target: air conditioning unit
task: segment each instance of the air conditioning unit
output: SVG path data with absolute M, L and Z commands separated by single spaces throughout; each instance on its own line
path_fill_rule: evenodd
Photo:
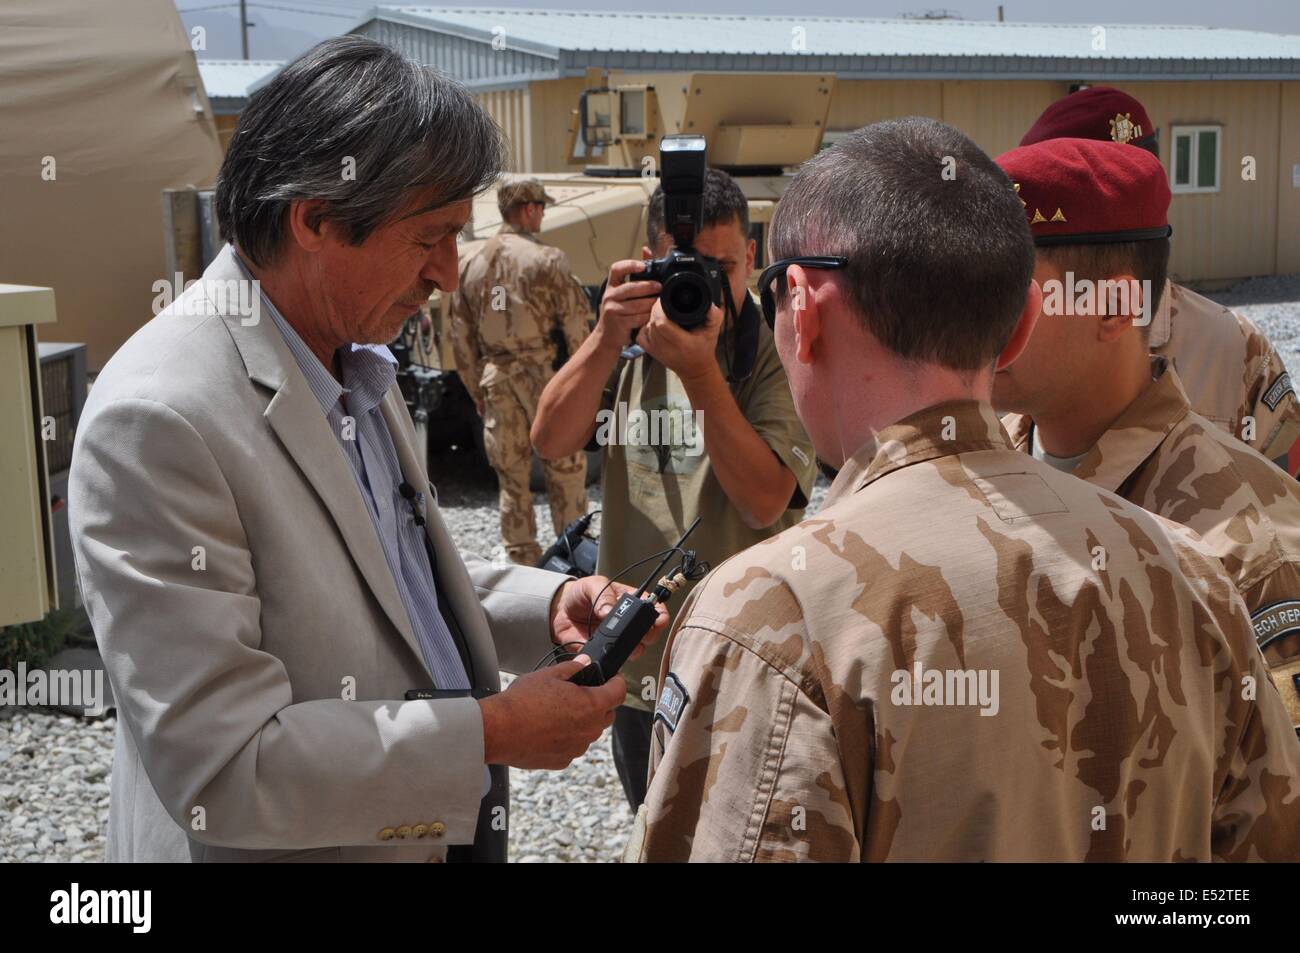
M 53 608 L 58 607 L 55 547 L 46 456 L 51 429 L 42 407 L 42 387 L 36 331 L 37 325 L 55 322 L 54 290 L 48 288 L 0 284 L 0 528 L 0 627 L 42 619 Z

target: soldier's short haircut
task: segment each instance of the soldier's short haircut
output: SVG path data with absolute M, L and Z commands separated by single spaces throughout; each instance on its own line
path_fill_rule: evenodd
M 702 203 L 702 218 L 704 228 L 735 221 L 744 235 L 749 238 L 749 218 L 748 201 L 739 186 L 731 176 L 723 171 L 711 168 L 706 171 Z M 659 185 L 651 196 L 647 215 L 646 234 L 648 247 L 654 249 L 665 232 L 665 208 L 663 188 Z
M 1084 279 L 1098 281 L 1129 273 L 1140 281 L 1151 281 L 1152 296 L 1148 312 L 1153 316 L 1159 307 L 1168 273 L 1168 265 L 1171 249 L 1170 238 L 1141 241 L 1115 243 L 1046 246 L 1038 248 L 1038 255 L 1062 272 L 1073 272 L 1076 280 Z M 1144 337 L 1149 335 L 1150 322 L 1139 326 Z
M 969 372 L 990 365 L 1009 339 L 1024 306 L 1034 267 L 1034 250 L 1024 208 L 1006 174 L 964 134 L 933 119 L 913 117 L 865 126 L 805 162 L 780 198 L 770 230 L 771 259 L 813 255 L 844 255 L 850 262 L 844 271 L 827 273 L 843 284 L 856 311 L 874 337 L 900 357 Z
M 296 59 L 251 97 L 234 132 L 217 180 L 216 205 L 222 238 L 234 242 L 258 266 L 275 260 L 284 238 L 286 213 L 292 200 L 322 200 L 325 208 L 313 226 L 326 219 L 341 225 L 352 244 L 361 244 L 377 228 L 392 221 L 419 195 L 428 191 L 430 199 L 415 215 L 467 199 L 495 182 L 507 159 L 502 131 L 462 84 L 367 37 L 348 35 L 326 40 Z

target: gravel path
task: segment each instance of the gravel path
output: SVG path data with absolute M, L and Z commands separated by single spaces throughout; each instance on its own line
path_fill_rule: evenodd
M 1293 275 L 1262 277 L 1249 280 L 1221 293 L 1212 293 L 1208 296 L 1243 315 L 1256 324 L 1280 352 L 1287 367 L 1294 374 L 1300 372 L 1300 274 Z
M 42 709 L 0 708 L 0 861 L 102 861 L 106 830 L 114 718 L 89 721 Z M 562 772 L 512 771 L 511 859 L 520 862 L 565 861 L 614 861 L 621 855 L 632 820 L 615 772 L 607 733 L 580 759 Z M 504 559 L 497 520 L 495 479 L 490 470 L 474 464 L 465 451 L 449 451 L 430 460 L 444 518 L 461 546 L 489 559 Z M 1300 369 L 1300 275 L 1254 279 L 1211 297 L 1245 314 L 1269 335 L 1291 369 Z M 544 548 L 554 540 L 544 494 L 535 498 L 540 541 Z M 820 479 L 809 512 L 816 512 L 824 497 L 826 482 Z M 599 486 L 588 493 L 593 506 L 599 506 Z
M 0 707 L 0 862 L 25 861 L 99 861 L 103 859 L 103 839 L 107 822 L 114 719 L 84 720 L 42 709 Z

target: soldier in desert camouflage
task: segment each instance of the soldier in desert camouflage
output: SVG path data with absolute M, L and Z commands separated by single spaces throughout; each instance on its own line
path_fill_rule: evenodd
M 464 383 L 483 420 L 485 451 L 499 478 L 502 539 L 509 559 L 528 566 L 540 560 L 529 478 L 533 458 L 529 434 L 539 397 L 558 365 L 558 341 L 562 339 L 566 356 L 574 353 L 589 331 L 590 302 L 571 272 L 566 254 L 539 242 L 535 236 L 550 198 L 539 181 L 530 179 L 500 185 L 497 199 L 503 220 L 501 231 L 461 265 L 459 291 L 450 297 L 448 309 L 454 355 Z M 582 453 L 542 462 L 553 526 L 557 534 L 586 511 L 586 459 Z
M 1153 353 L 1166 358 L 1175 366 L 1194 411 L 1255 449 L 1293 476 L 1300 470 L 1300 406 L 1282 357 L 1261 330 L 1248 319 L 1166 278 L 1148 333 L 1148 345 Z M 1131 144 L 1159 157 L 1157 130 L 1141 101 L 1117 89 L 1097 85 L 1072 93 L 1049 106 L 1021 140 L 1021 147 L 1055 138 L 1081 138 Z
M 821 513 L 727 561 L 699 585 L 682 609 L 665 656 L 648 799 L 629 844 L 628 857 L 650 860 L 1125 860 L 1294 859 L 1300 851 L 1300 748 L 1254 643 L 1245 606 L 1215 558 L 1190 532 L 1012 449 L 990 405 L 994 370 L 1013 362 L 1028 340 L 1040 308 L 1026 218 L 1007 178 L 971 141 L 944 124 L 915 118 L 867 126 L 805 163 L 784 194 L 771 228 L 772 265 L 759 281 L 796 404 L 821 459 L 840 468 Z
M 1179 373 L 1166 357 L 1149 355 L 1146 321 L 1157 302 L 1142 298 L 1148 288 L 1153 298 L 1165 285 L 1169 247 L 1167 220 L 1170 192 L 1161 163 L 1143 150 L 1084 139 L 1052 139 L 1008 152 L 997 160 L 1016 185 L 1038 249 L 1035 277 L 1048 295 L 1035 332 L 1021 359 L 995 378 L 994 403 L 1001 409 L 1018 412 L 1004 421 L 1015 447 L 1197 532 L 1220 560 L 1247 604 L 1258 639 L 1294 724 L 1300 725 L 1300 522 L 1300 484 L 1193 409 Z M 1051 307 L 1052 294 L 1072 282 L 1078 294 L 1056 298 L 1067 310 Z M 1133 295 L 1117 293 L 1130 281 Z

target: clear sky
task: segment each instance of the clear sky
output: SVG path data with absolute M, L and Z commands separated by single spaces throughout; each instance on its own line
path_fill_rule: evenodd
M 1188 24 L 1300 34 L 1300 0 L 1089 0 L 1085 3 L 1069 3 L 1058 0 L 1003 0 L 1005 20 L 1021 22 Z M 998 4 L 987 0 L 691 0 L 657 0 L 639 5 L 626 0 L 512 0 L 504 3 L 437 3 L 408 5 L 494 9 L 509 8 L 655 12 L 702 12 L 767 15 L 843 16 L 893 17 L 942 10 L 969 20 L 996 20 Z M 251 59 L 288 59 L 321 39 L 347 31 L 377 4 L 364 0 L 249 0 Z M 176 0 L 186 26 L 204 25 L 208 35 L 208 48 L 199 58 L 239 58 L 238 3 L 230 0 Z

